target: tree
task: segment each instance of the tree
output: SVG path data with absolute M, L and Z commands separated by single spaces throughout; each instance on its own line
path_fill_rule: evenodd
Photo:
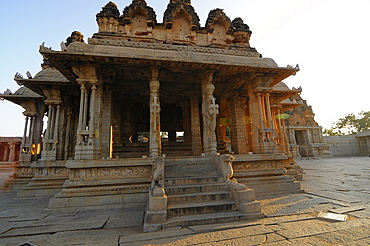
M 356 115 L 352 113 L 349 114 L 344 116 L 344 117 L 339 119 L 338 121 L 334 123 L 330 129 L 325 129 L 323 133 L 326 135 L 332 136 L 339 135 L 354 135 L 362 131 L 370 130 L 370 111 L 362 111 Z

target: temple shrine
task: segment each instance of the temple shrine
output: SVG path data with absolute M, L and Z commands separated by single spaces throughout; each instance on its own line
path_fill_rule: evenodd
M 251 30 L 240 17 L 231 21 L 221 8 L 210 11 L 204 27 L 189 0 L 170 0 L 161 23 L 157 22 L 156 13 L 144 0 L 135 0 L 120 13 L 116 4 L 109 2 L 96 16 L 99 31 L 86 40 L 80 32 L 74 31 L 61 46 L 61 51 L 53 50 L 42 44 L 39 51 L 44 58 L 41 71 L 33 77 L 29 74 L 25 78 L 17 72 L 15 80 L 22 87 L 15 93 L 0 94 L 0 97 L 25 107 L 25 127 L 21 147 L 20 161 L 13 184 L 20 197 L 50 196 L 49 209 L 85 209 L 140 208 L 145 210 L 144 231 L 152 231 L 175 227 L 264 217 L 258 197 L 300 191 L 300 185 L 289 171 L 294 164 L 282 115 L 287 109 L 302 105 L 289 99 L 302 91 L 282 86 L 280 82 L 299 71 L 298 67 L 279 67 L 272 59 L 263 57 L 250 44 Z

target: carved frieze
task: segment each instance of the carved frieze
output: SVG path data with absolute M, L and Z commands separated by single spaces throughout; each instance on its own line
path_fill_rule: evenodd
M 135 42 L 134 41 L 106 39 L 99 39 L 91 38 L 88 40 L 89 44 L 98 45 L 103 45 L 118 46 L 138 48 L 157 49 L 163 50 L 186 51 L 208 53 L 218 54 L 239 56 L 254 57 L 260 57 L 260 55 L 254 48 L 244 47 L 237 50 L 235 49 L 221 49 L 205 47 L 199 46 L 200 47 L 192 46 L 183 46 L 167 44 L 159 43 Z M 75 46 L 77 47 L 72 47 L 68 50 L 72 52 L 75 51 L 86 51 L 79 46 Z M 85 47 L 88 48 L 88 46 Z
M 126 178 L 130 179 L 141 178 L 150 178 L 151 174 L 151 168 L 143 166 L 138 166 L 134 167 L 114 167 L 96 168 L 92 168 L 76 169 L 72 171 L 70 179 L 93 179 L 97 180 L 106 179 L 118 179 L 116 178 L 122 179 Z
M 234 171 L 239 172 L 243 171 L 256 170 L 275 169 L 281 169 L 283 168 L 283 164 L 282 162 L 274 161 L 260 161 L 256 162 L 252 161 L 246 161 L 242 162 L 234 162 L 233 165 Z
M 69 175 L 69 169 L 65 168 L 48 168 L 44 167 L 46 168 L 34 168 L 35 174 L 33 175 L 37 176 L 54 177 L 68 177 Z

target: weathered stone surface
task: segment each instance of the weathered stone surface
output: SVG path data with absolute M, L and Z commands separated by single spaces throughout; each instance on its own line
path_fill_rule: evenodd
M 332 243 L 339 245 L 369 245 L 370 221 L 368 217 L 360 219 L 350 216 L 347 222 L 334 222 L 316 219 L 321 207 L 332 206 L 348 210 L 351 206 L 363 206 L 364 210 L 356 211 L 347 213 L 365 212 L 368 210 L 366 197 L 358 204 L 339 202 L 330 198 L 319 197 L 312 194 L 298 194 L 264 198 L 261 204 L 280 214 L 267 213 L 271 217 L 249 221 L 245 221 L 207 225 L 191 226 L 187 228 L 167 230 L 153 233 L 142 233 L 141 221 L 143 217 L 144 209 L 119 209 L 55 211 L 44 211 L 47 206 L 47 199 L 34 198 L 30 199 L 15 199 L 15 192 L 4 193 L 0 192 L 0 226 L 0 245 L 17 245 L 28 242 L 38 245 L 168 245 L 186 245 L 199 243 L 201 245 L 243 245 L 264 243 L 264 245 L 328 245 Z M 306 168 L 308 181 L 303 181 L 302 185 L 308 189 L 312 183 L 308 180 L 315 179 L 315 184 L 330 188 L 332 183 L 336 182 L 338 176 L 351 173 L 352 168 L 328 171 L 326 176 L 319 172 L 311 173 L 315 168 L 330 169 L 334 163 L 343 163 L 344 159 L 333 159 L 323 160 L 319 163 L 315 160 L 304 160 L 299 164 Z M 350 164 L 356 163 L 363 168 L 367 167 L 368 159 L 361 158 L 348 158 Z M 355 196 L 361 199 L 361 191 L 352 192 L 356 187 L 347 186 L 346 191 L 338 192 L 345 195 Z M 368 178 L 368 173 L 364 172 L 360 177 L 364 179 Z M 314 211 L 309 213 L 301 212 L 306 210 Z M 367 188 L 366 183 L 362 188 Z
M 353 206 L 345 207 L 334 209 L 329 210 L 329 212 L 342 214 L 343 213 L 353 212 L 356 211 L 363 210 L 366 208 L 363 206 L 359 205 L 355 206 L 357 205 Z
M 317 226 L 313 226 L 302 228 L 298 228 L 294 230 L 287 230 L 276 232 L 280 235 L 289 239 L 297 238 L 305 236 L 317 235 L 325 233 L 332 232 L 338 230 L 343 230 L 351 228 L 368 224 L 370 221 L 369 219 L 360 219 L 358 220 L 350 221 L 343 223 L 341 222 L 333 223 L 325 225 Z

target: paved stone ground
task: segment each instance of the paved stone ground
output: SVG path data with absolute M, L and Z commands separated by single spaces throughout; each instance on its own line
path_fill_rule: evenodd
M 301 184 L 306 193 L 297 194 L 275 197 L 267 197 L 261 201 L 266 218 L 258 220 L 198 226 L 151 233 L 142 233 L 141 227 L 143 211 L 134 209 L 130 210 L 114 209 L 100 211 L 71 211 L 61 212 L 46 210 L 48 199 L 43 198 L 23 199 L 15 198 L 15 192 L 0 192 L 0 245 L 20 245 L 26 242 L 39 246 L 68 245 L 101 245 L 105 246 L 148 245 L 269 245 L 370 245 L 370 157 L 350 157 L 348 158 L 318 159 L 298 160 L 298 164 L 305 169 L 304 180 Z M 345 222 L 340 222 L 320 219 L 316 218 L 320 211 L 346 214 L 350 218 Z

